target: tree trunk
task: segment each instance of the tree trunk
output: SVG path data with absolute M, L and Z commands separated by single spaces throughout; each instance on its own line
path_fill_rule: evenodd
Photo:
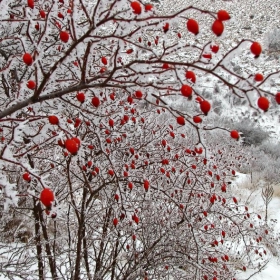
M 40 223 L 39 212 L 39 208 L 37 204 L 36 206 L 36 200 L 33 196 L 33 204 L 34 206 L 33 211 L 35 219 L 35 235 L 36 247 L 38 263 L 38 272 L 39 280 L 44 280 L 44 269 L 42 257 L 42 250 L 40 234 Z
M 52 256 L 51 249 L 48 237 L 48 235 L 44 219 L 43 218 L 41 206 L 42 205 L 38 204 L 38 211 L 41 225 L 44 239 L 45 239 L 45 247 L 48 258 L 50 269 L 52 277 L 53 280 L 59 279 L 58 278 L 56 270 L 56 265 L 54 260 Z
M 78 233 L 77 249 L 75 267 L 74 280 L 79 280 L 80 278 L 80 271 L 82 256 L 82 247 L 85 230 L 85 206 L 86 202 L 87 190 L 85 187 L 83 190 L 82 206 L 81 209 L 79 222 Z

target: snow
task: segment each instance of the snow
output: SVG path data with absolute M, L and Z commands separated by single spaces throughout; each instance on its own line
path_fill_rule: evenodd
M 250 277 L 252 273 L 249 271 L 242 273 L 242 277 L 240 280 L 250 279 L 255 280 L 280 280 L 280 256 L 273 257 L 273 255 L 271 259 L 261 272 Z M 252 191 L 247 189 L 243 190 L 242 188 L 243 195 L 244 194 L 243 198 L 247 198 L 251 193 L 250 205 L 254 207 L 254 210 L 258 211 L 261 207 L 263 210 L 263 202 L 261 196 L 261 190 L 256 190 L 252 196 Z M 273 197 L 268 207 L 268 220 L 280 221 L 280 197 Z M 245 183 L 249 180 L 249 176 L 244 174 L 238 173 L 235 182 L 236 187 L 237 187 Z M 276 221 L 274 228 L 276 234 L 280 232 L 280 223 Z
M 267 279 L 278 280 L 280 273 L 280 262 L 278 257 L 272 257 L 272 259 L 260 273 L 250 277 L 250 271 L 242 274 L 242 279 L 254 279 L 252 280 Z M 280 216 L 279 212 L 280 204 L 280 198 L 274 197 L 269 206 L 269 219 L 271 219 L 279 221 Z M 254 193 L 254 195 L 250 198 L 250 202 L 257 212 L 261 208 L 259 207 L 263 207 L 262 200 L 260 194 L 260 189 Z M 274 128 L 278 129 L 278 134 L 280 134 L 280 128 L 276 118 L 271 119 L 271 115 L 266 114 L 264 122 L 274 126 Z M 22 130 L 24 127 L 25 123 L 21 123 L 18 127 L 15 134 L 15 140 L 20 141 L 22 136 Z M 223 63 L 223 65 L 230 66 L 230 62 L 232 57 L 242 53 L 242 48 L 237 52 L 231 53 Z M 237 185 L 243 181 L 241 180 L 246 180 L 246 176 L 239 174 L 238 180 L 236 181 Z M 7 158 L 12 158 L 11 155 L 12 155 L 11 151 L 7 148 L 4 155 Z M 241 191 L 244 192 L 244 198 L 248 197 L 251 193 L 251 191 L 246 189 Z M 280 223 L 276 223 L 274 228 L 276 232 L 280 233 Z M 143 79 L 149 79 L 152 83 L 156 80 L 152 77 L 143 75 Z M 121 49 L 124 49 L 124 43 L 120 40 L 120 45 Z M 9 185 L 11 189 L 7 192 L 11 195 L 11 191 L 14 187 L 13 185 Z M 0 279 L 8 279 L 2 275 L 0 271 Z M 242 110 L 248 110 L 247 106 L 243 106 Z M 205 87 L 209 87 L 209 82 L 205 83 Z M 177 100 L 179 106 L 182 100 Z M 84 53 L 84 50 L 80 48 L 80 52 Z M 43 183 L 47 185 L 47 178 L 45 177 L 46 182 Z M 228 31 L 226 35 L 228 36 L 231 33 Z M 57 138 L 63 138 L 60 134 Z M 96 118 L 95 122 L 98 123 L 99 122 Z M 195 42 L 189 41 L 193 44 Z M 49 128 L 47 125 L 45 129 Z M 121 3 L 119 3 L 121 9 Z M 247 43 L 244 43 L 244 47 Z M 183 52 L 181 56 L 184 56 Z M 170 79 L 174 79 L 171 76 Z M 60 107 L 59 110 L 63 110 Z M 14 195 L 12 198 L 15 199 Z M 78 56 L 80 55 L 78 52 Z M 150 92 L 146 93 L 149 94 Z
M 241 280 L 279 280 L 280 272 L 280 257 L 276 256 L 272 256 L 271 259 L 261 272 L 250 277 L 251 271 L 249 270 L 239 275 L 238 279 Z M 242 191 L 243 195 L 243 201 L 246 201 L 249 196 L 248 202 L 251 208 L 253 206 L 255 211 L 259 211 L 262 207 L 263 210 L 263 202 L 261 197 L 261 193 L 260 188 L 254 191 L 247 189 L 243 188 L 241 189 L 242 184 L 246 184 L 249 180 L 249 176 L 245 174 L 238 173 L 235 181 L 236 191 Z M 280 197 L 273 197 L 273 198 L 269 205 L 268 212 L 268 220 L 275 220 L 280 221 Z M 276 233 L 280 234 L 280 223 L 276 222 L 274 228 Z M 0 280 L 4 280 L 9 279 L 0 272 Z M 1 254 L 0 250 L 1 258 L 7 258 L 10 256 Z
M 264 270 L 260 273 L 255 275 L 250 279 L 254 280 L 279 280 L 280 272 L 280 262 L 273 258 L 267 265 Z

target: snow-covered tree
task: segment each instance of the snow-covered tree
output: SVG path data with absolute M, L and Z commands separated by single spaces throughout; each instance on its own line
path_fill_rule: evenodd
M 29 279 L 168 279 L 232 279 L 249 268 L 254 273 L 267 263 L 266 245 L 272 242 L 264 221 L 258 214 L 253 213 L 234 196 L 229 183 L 241 158 L 232 146 L 232 155 L 207 143 L 207 136 L 218 130 L 235 144 L 239 137 L 239 131 L 217 126 L 212 122 L 211 114 L 222 112 L 223 103 L 214 102 L 208 88 L 226 102 L 231 95 L 246 100 L 247 104 L 260 114 L 280 102 L 279 94 L 270 84 L 270 79 L 279 77 L 277 71 L 265 77 L 259 73 L 255 75 L 234 72 L 231 60 L 239 56 L 253 61 L 261 59 L 262 48 L 259 43 L 244 39 L 228 51 L 215 41 L 222 35 L 230 17 L 226 10 L 214 12 L 186 6 L 178 13 L 167 15 L 157 14 L 155 7 L 136 1 L 32 1 L 18 1 L 11 3 L 5 0 L 0 3 L 1 13 L 0 69 L 1 73 L 0 153 L 2 204 L 7 213 L 1 217 L 3 242 L 10 236 L 10 244 L 2 244 L 1 272 L 12 280 L 20 276 Z M 205 41 L 206 34 L 210 41 Z

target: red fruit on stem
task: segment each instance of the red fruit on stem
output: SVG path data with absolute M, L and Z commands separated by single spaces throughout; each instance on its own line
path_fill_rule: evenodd
M 110 127 L 113 127 L 114 125 L 114 121 L 111 119 L 110 118 L 108 122 Z
M 262 74 L 260 73 L 255 74 L 255 78 L 254 76 L 255 81 L 260 82 L 261 80 L 262 82 L 264 78 Z
M 199 26 L 197 21 L 193 19 L 189 19 L 187 22 L 187 27 L 188 31 L 194 34 L 195 35 L 197 35 L 199 32 Z
M 27 4 L 29 8 L 34 9 L 34 0 L 27 0 Z
M 192 71 L 186 71 L 186 75 L 185 75 L 188 80 L 191 80 L 192 83 L 195 83 L 196 81 L 196 76 L 194 72 Z
M 134 218 L 135 223 L 138 224 L 139 222 L 139 218 L 140 217 L 136 216 Z
M 26 65 L 31 66 L 33 62 L 33 60 L 31 54 L 27 53 L 26 52 L 23 56 L 23 61 Z
M 85 100 L 85 94 L 81 92 L 79 93 L 77 93 L 76 97 L 78 101 L 80 101 L 82 104 Z
M 112 176 L 114 175 L 114 171 L 110 169 L 109 171 L 108 169 L 108 173 L 111 177 Z
M 256 59 L 261 53 L 262 51 L 262 49 L 261 45 L 257 42 L 253 42 L 250 48 L 251 52 L 255 55 Z
M 191 98 L 192 92 L 192 88 L 188 85 L 182 85 L 181 90 L 182 95 L 189 98 L 190 96 Z
M 148 12 L 146 11 L 151 11 L 153 7 L 154 6 L 150 4 L 146 4 L 145 7 L 145 11 Z
M 222 22 L 223 21 L 217 20 L 215 20 L 212 26 L 212 30 L 215 35 L 217 36 L 221 36 L 224 30 L 224 26 Z
M 140 15 L 142 10 L 141 5 L 139 2 L 135 1 L 134 1 L 132 2 L 131 3 L 131 8 L 132 8 L 134 13 L 138 15 Z
M 59 18 L 64 19 L 64 15 L 60 12 L 59 11 L 58 16 Z
M 123 119 L 125 123 L 128 122 L 129 118 L 129 116 L 128 115 L 124 115 L 123 118 Z
M 31 177 L 29 173 L 27 172 L 22 175 L 22 176 L 25 181 L 30 182 L 31 181 Z
M 108 63 L 106 57 L 103 56 L 101 59 L 101 62 L 105 65 L 109 64 Z
M 112 93 L 109 95 L 110 99 L 114 101 L 115 99 L 115 93 Z
M 67 31 L 61 31 L 60 34 L 60 40 L 65 43 L 67 43 L 69 39 L 69 35 Z
M 36 88 L 36 84 L 35 81 L 31 80 L 29 80 L 26 85 L 27 85 L 28 88 L 34 90 Z
M 203 148 L 201 147 L 197 148 L 196 146 L 195 148 L 195 152 L 199 154 L 202 154 L 203 152 Z
M 185 125 L 185 121 L 184 117 L 180 116 L 178 116 L 177 119 L 177 123 L 180 125 Z
M 231 131 L 231 136 L 233 139 L 237 139 L 238 140 L 240 136 L 239 135 L 238 131 L 234 130 Z
M 76 154 L 78 152 L 79 148 L 79 144 L 72 138 L 73 139 L 67 139 L 65 142 L 65 148 L 72 154 Z
M 201 57 L 208 59 L 212 59 L 212 54 L 210 53 L 206 53 L 201 55 L 203 56 Z
M 135 92 L 135 96 L 140 99 L 143 97 L 143 93 L 139 90 Z
M 78 127 L 81 123 L 81 119 L 77 118 L 76 118 L 74 126 L 75 128 Z
M 217 53 L 219 50 L 219 46 L 217 45 L 211 45 L 210 48 L 213 53 Z
M 44 206 L 45 205 L 46 207 L 50 207 L 51 205 L 54 200 L 54 194 L 52 190 L 48 188 L 44 188 L 41 193 L 40 196 L 40 200 Z
M 117 194 L 116 193 L 114 197 L 116 201 L 119 201 L 119 195 Z
M 200 102 L 200 108 L 202 112 L 206 115 L 207 115 L 211 108 L 211 104 L 206 100 L 204 100 Z
M 194 116 L 193 119 L 194 123 L 201 123 L 202 122 L 202 118 L 199 116 Z
M 113 225 L 116 227 L 118 223 L 118 219 L 116 218 L 114 218 L 113 221 Z
M 132 96 L 128 96 L 127 101 L 130 105 L 131 104 L 133 103 L 133 99 Z
M 133 49 L 130 49 L 126 50 L 127 55 L 128 54 L 131 54 L 133 51 Z
M 107 70 L 106 67 L 101 67 L 100 70 L 101 75 L 103 73 Z
M 225 10 L 219 10 L 217 14 L 218 19 L 221 21 L 225 21 L 230 19 L 231 18 L 227 11 Z
M 58 117 L 54 115 L 52 115 L 48 117 L 50 124 L 54 125 L 58 125 L 59 121 Z
M 128 187 L 131 191 L 133 187 L 133 183 L 131 182 L 128 183 Z
M 40 10 L 40 12 L 39 12 L 42 19 L 45 19 L 46 15 L 44 10 Z
M 148 180 L 144 180 L 144 188 L 147 193 L 148 190 L 150 185 Z
M 169 23 L 166 23 L 163 27 L 163 31 L 166 33 L 169 29 Z
M 265 97 L 261 97 L 259 98 L 257 103 L 259 108 L 266 112 L 268 110 L 269 106 L 269 100 Z
M 279 92 L 275 95 L 275 99 L 278 105 L 279 103 L 280 105 L 280 92 Z
M 100 102 L 99 98 L 95 96 L 95 97 L 92 98 L 92 105 L 97 108 L 98 106 L 99 108 Z

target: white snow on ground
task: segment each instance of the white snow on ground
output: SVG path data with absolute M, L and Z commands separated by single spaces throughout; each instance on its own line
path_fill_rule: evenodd
M 254 276 L 250 279 L 255 280 L 279 280 L 280 278 L 280 259 L 279 257 L 277 258 L 272 258 L 272 260 L 268 263 L 266 267 L 262 272 Z M 275 227 L 275 231 L 280 232 L 280 198 L 276 197 L 274 198 L 273 198 L 269 205 L 269 219 L 277 219 L 278 222 L 276 223 Z
M 256 280 L 279 280 L 280 278 L 280 264 L 279 260 L 277 261 L 274 257 L 267 265 L 265 269 L 260 273 L 256 275 L 249 279 Z
M 237 280 L 243 280 L 247 279 L 254 280 L 280 280 L 280 257 L 272 257 L 270 261 L 262 271 L 258 274 L 254 275 L 250 278 L 250 271 L 245 272 L 247 273 L 242 273 L 242 278 Z M 242 189 L 243 197 L 246 198 L 251 194 L 250 198 L 248 201 L 250 205 L 250 209 L 253 205 L 256 211 L 260 212 L 261 215 L 264 216 L 264 211 L 261 212 L 260 209 L 264 209 L 264 205 L 261 196 L 261 189 L 255 190 L 254 191 L 246 189 Z M 280 198 L 274 196 L 268 207 L 268 220 L 277 220 L 277 223 L 275 223 L 274 230 L 280 234 Z M 235 183 L 238 193 L 238 185 L 240 186 L 250 180 L 248 175 L 238 173 L 236 178 Z

